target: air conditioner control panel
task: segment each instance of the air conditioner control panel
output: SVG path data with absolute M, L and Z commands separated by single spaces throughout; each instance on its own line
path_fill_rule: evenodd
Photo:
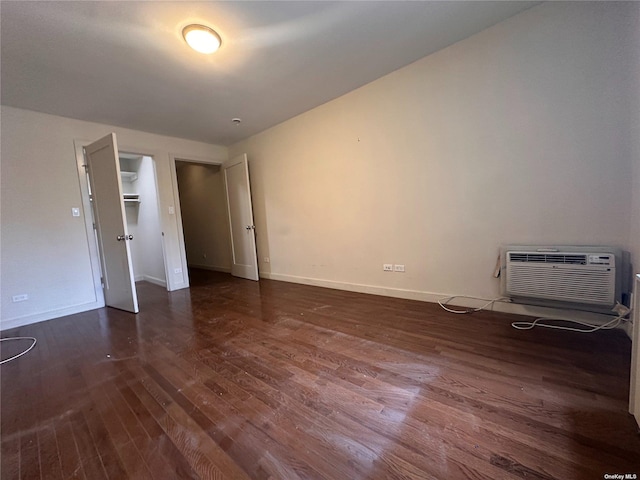
M 588 264 L 590 265 L 611 266 L 615 266 L 615 256 L 612 254 L 588 254 Z

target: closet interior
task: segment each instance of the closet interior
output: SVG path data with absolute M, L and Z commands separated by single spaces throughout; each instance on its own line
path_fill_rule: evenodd
M 146 281 L 166 287 L 166 271 L 165 267 L 158 195 L 154 161 L 151 157 L 124 153 L 120 152 L 119 159 L 128 233 L 133 236 L 130 246 L 135 281 Z

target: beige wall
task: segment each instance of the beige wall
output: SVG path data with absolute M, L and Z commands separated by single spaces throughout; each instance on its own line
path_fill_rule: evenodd
M 231 258 L 230 231 L 223 178 L 220 166 L 181 162 L 176 162 L 176 166 L 184 235 L 188 262 L 189 266 L 227 272 L 231 272 Z
M 430 300 L 446 295 L 460 294 L 494 297 L 499 294 L 499 282 L 491 276 L 500 244 L 603 244 L 629 248 L 632 188 L 632 150 L 637 152 L 638 136 L 630 131 L 628 122 L 639 91 L 633 81 L 628 58 L 638 45 L 632 41 L 639 4 L 573 3 L 543 4 L 324 105 L 230 147 L 230 157 L 246 151 L 249 158 L 261 275 L 273 278 Z M 405 264 L 406 273 L 382 272 L 382 263 Z
M 635 40 L 629 56 L 629 67 L 632 72 L 630 79 L 630 83 L 636 94 L 629 96 L 629 105 L 630 115 L 628 132 L 631 137 L 635 138 L 630 155 L 632 161 L 633 175 L 631 213 L 632 211 L 631 222 L 630 239 L 629 241 L 635 273 L 640 274 L 640 94 L 637 93 L 640 89 L 640 48 L 637 48 L 640 43 L 640 8 L 638 8 L 633 16 L 630 15 L 629 20 L 635 23 Z
M 73 140 L 94 140 L 115 131 L 121 149 L 155 155 L 165 244 L 174 289 L 188 285 L 182 273 L 174 274 L 175 268 L 187 268 L 181 253 L 177 215 L 168 214 L 168 207 L 176 205 L 177 198 L 173 188 L 171 155 L 204 158 L 219 162 L 227 159 L 227 149 L 223 147 L 93 123 L 74 120 L 3 106 L 1 112 L 1 258 L 0 275 L 2 282 L 1 329 L 98 307 L 91 268 L 89 245 L 83 217 L 71 217 L 71 207 L 83 207 Z M 29 294 L 29 301 L 12 303 L 12 295 Z
M 631 133 L 636 139 L 631 155 L 633 167 L 633 177 L 631 211 L 631 226 L 629 243 L 633 261 L 635 274 L 640 274 L 640 139 L 640 101 L 640 95 L 636 95 L 629 98 L 632 113 L 629 124 Z M 640 344 L 640 333 L 636 330 L 640 328 L 640 312 L 636 309 L 633 315 L 635 331 L 632 336 L 634 342 L 632 360 L 631 375 L 629 412 L 635 415 L 636 421 L 640 426 Z M 640 43 L 640 14 L 637 10 L 630 19 L 635 25 L 635 40 L 629 63 L 633 71 L 631 82 L 635 87 L 637 92 L 640 87 L 640 51 L 637 47 Z M 635 296 L 640 295 L 640 291 L 637 287 L 640 283 L 639 281 L 634 281 L 636 287 Z M 639 307 L 640 303 L 636 297 L 635 305 Z

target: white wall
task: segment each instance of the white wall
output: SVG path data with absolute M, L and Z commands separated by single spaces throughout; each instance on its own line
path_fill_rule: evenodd
M 633 38 L 639 3 L 545 3 L 328 103 L 230 147 L 230 157 L 246 151 L 249 157 L 261 274 L 266 277 L 430 300 L 446 295 L 461 294 L 494 297 L 499 294 L 499 281 L 491 277 L 501 243 L 543 244 L 603 244 L 629 248 L 632 188 L 632 151 L 637 152 L 638 136 L 630 131 L 628 121 L 639 92 L 637 83 L 632 84 L 628 57 L 637 45 Z M 406 264 L 406 273 L 383 273 L 382 263 Z
M 177 162 L 177 175 L 185 243 L 189 266 L 227 272 L 231 272 L 231 255 L 230 232 L 223 178 L 220 166 L 181 162 Z
M 168 207 L 177 204 L 173 188 L 170 155 L 201 157 L 220 162 L 227 159 L 227 149 L 223 147 L 93 123 L 85 122 L 2 106 L 1 113 L 2 142 L 1 147 L 1 276 L 2 280 L 0 328 L 4 329 L 97 307 L 90 261 L 89 246 L 83 218 L 71 217 L 71 207 L 83 207 L 74 148 L 74 139 L 94 140 L 115 131 L 121 150 L 152 154 L 156 160 L 162 222 L 170 271 L 187 264 L 181 254 L 177 216 L 168 214 Z M 18 294 L 29 294 L 29 301 L 12 304 L 11 297 Z M 187 285 L 181 273 L 171 281 L 178 287 Z

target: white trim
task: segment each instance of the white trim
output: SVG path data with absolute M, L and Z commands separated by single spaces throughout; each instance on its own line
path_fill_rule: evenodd
M 220 272 L 227 273 L 231 273 L 231 268 L 229 267 L 215 266 L 206 265 L 194 264 L 189 264 L 189 268 L 200 269 L 201 269 Z
M 259 277 L 268 279 L 336 289 L 362 293 L 414 300 L 429 301 L 434 302 L 445 296 L 421 291 L 392 288 L 370 285 L 358 284 L 329 280 L 306 277 L 295 276 L 283 274 L 265 272 L 261 272 Z
M 164 207 L 162 197 L 162 189 L 158 179 L 158 167 L 160 160 L 163 156 L 162 152 L 151 149 L 139 148 L 136 146 L 119 144 L 118 153 L 123 152 L 151 158 L 152 162 L 153 178 L 156 196 L 155 201 L 158 215 L 160 231 L 163 232 L 161 239 L 162 254 L 165 273 L 165 277 L 169 280 L 163 283 L 168 292 L 172 290 L 172 277 L 170 274 L 170 262 L 165 245 L 165 232 L 172 227 L 172 222 L 167 222 L 163 215 Z M 139 275 L 136 279 L 138 282 Z
M 227 159 L 221 160 L 215 160 L 210 157 L 204 157 L 195 155 L 174 153 L 169 153 L 169 156 L 175 167 L 175 161 L 180 161 L 190 163 L 206 164 L 211 165 L 216 165 L 221 166 Z
M 142 281 L 145 281 L 166 288 L 167 282 L 164 280 L 160 278 L 155 277 L 148 275 L 143 275 Z
M 95 302 L 98 306 L 92 308 L 99 308 L 105 305 L 104 291 L 102 285 L 102 271 L 100 261 L 100 256 L 95 232 L 93 226 L 94 220 L 92 207 L 89 200 L 88 185 L 85 168 L 85 161 L 83 149 L 85 145 L 89 145 L 91 141 L 75 139 L 74 146 L 76 157 L 78 178 L 81 194 L 82 210 L 82 217 L 85 223 L 86 238 L 88 247 L 94 287 Z
M 184 282 L 172 282 L 169 292 L 171 291 L 189 287 L 189 280 L 187 259 L 180 200 L 177 178 L 176 161 L 213 165 L 221 166 L 223 162 L 209 157 L 203 157 L 195 155 L 174 153 L 169 152 L 169 157 L 171 182 L 173 203 L 176 221 L 181 265 Z M 167 270 L 167 277 L 168 279 L 171 271 Z M 183 286 L 177 286 L 183 284 Z
M 182 276 L 187 288 L 190 282 L 187 263 L 186 249 L 181 211 L 180 198 L 177 177 L 176 162 L 177 156 L 170 153 L 169 156 L 170 163 L 169 167 L 170 171 L 172 192 L 172 196 L 177 228 L 180 257 L 180 261 L 183 274 Z M 170 290 L 177 289 L 174 284 Z M 167 271 L 167 275 L 170 275 L 169 271 Z
M 386 287 L 371 285 L 357 284 L 321 279 L 288 275 L 275 273 L 261 272 L 259 277 L 263 278 L 288 282 L 376 295 L 435 303 L 439 300 L 461 294 L 459 293 L 439 293 Z M 560 319 L 588 321 L 594 324 L 603 324 L 611 320 L 610 316 L 595 313 L 573 310 L 534 306 L 512 303 L 505 301 L 496 301 L 493 305 L 493 311 L 537 317 L 546 316 Z M 451 305 L 465 307 L 478 307 L 478 301 L 458 297 L 449 303 Z
M 152 275 L 136 275 L 134 279 L 135 283 L 142 282 L 147 282 L 167 288 L 167 281 L 161 278 L 155 277 L 150 276 Z
M 99 302 L 90 302 L 54 310 L 18 317 L 0 322 L 0 331 L 2 331 L 27 325 L 49 320 L 65 316 L 76 314 L 104 307 L 104 301 L 101 305 Z

